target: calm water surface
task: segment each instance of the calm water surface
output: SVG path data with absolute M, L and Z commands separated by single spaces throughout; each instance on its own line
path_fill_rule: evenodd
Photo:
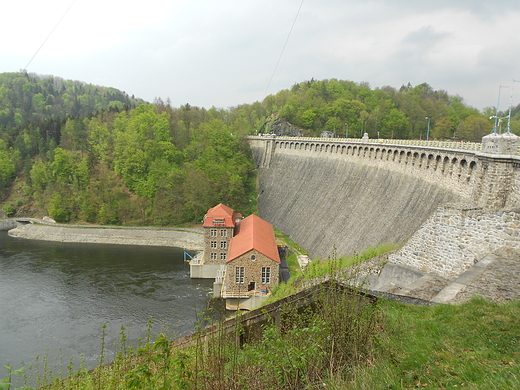
M 212 280 L 193 280 L 189 278 L 189 267 L 183 260 L 182 250 L 176 248 L 58 243 L 9 238 L 6 232 L 0 231 L 0 367 L 9 363 L 18 368 L 23 360 L 26 365 L 34 362 L 35 356 L 48 354 L 50 361 L 61 355 L 65 367 L 72 355 L 79 364 L 82 354 L 87 366 L 94 367 L 100 355 L 102 326 L 106 323 L 107 361 L 118 352 L 121 326 L 126 327 L 126 334 L 132 344 L 137 345 L 138 340 L 146 336 L 148 319 L 154 317 L 153 335 L 166 329 L 173 338 L 193 332 L 198 313 L 208 306 L 212 289 Z

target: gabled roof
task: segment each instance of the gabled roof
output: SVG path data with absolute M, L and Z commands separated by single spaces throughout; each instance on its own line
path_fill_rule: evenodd
M 221 203 L 208 210 L 205 216 L 203 224 L 204 227 L 216 226 L 223 227 L 234 227 L 237 219 L 241 218 L 243 216 L 239 213 L 235 213 L 233 209 Z
M 255 215 L 251 215 L 238 223 L 235 235 L 230 242 L 227 263 L 246 253 L 254 249 L 276 262 L 280 264 L 280 259 L 272 225 L 266 221 Z

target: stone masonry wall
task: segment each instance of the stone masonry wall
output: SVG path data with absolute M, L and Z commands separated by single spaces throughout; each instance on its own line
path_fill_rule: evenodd
M 212 264 L 225 265 L 226 263 L 227 255 L 229 248 L 230 241 L 234 234 L 234 227 L 221 227 L 214 226 L 210 227 L 204 227 L 204 255 L 203 263 L 208 264 Z M 212 242 L 216 242 L 216 247 L 212 249 L 211 244 Z M 214 230 L 216 231 L 216 236 L 212 236 L 210 232 Z M 213 252 L 216 256 L 215 260 L 210 259 Z M 220 244 L 225 241 L 225 245 L 223 248 Z M 226 258 L 221 257 L 223 253 L 226 257 Z M 225 235 L 222 235 L 223 230 Z
M 458 275 L 468 269 L 485 256 L 503 248 L 520 249 L 520 210 L 514 211 L 496 210 L 492 211 L 474 210 L 468 210 L 455 207 L 446 206 L 438 208 L 435 212 L 410 239 L 406 246 L 389 256 L 389 261 L 393 263 L 407 265 L 423 271 L 437 274 L 444 277 L 450 277 Z
M 227 264 L 226 281 L 226 292 L 231 293 L 246 293 L 250 282 L 255 282 L 255 289 L 258 291 L 262 285 L 261 274 L 262 267 L 271 267 L 270 283 L 265 286 L 270 290 L 278 283 L 279 275 L 279 265 L 274 261 L 263 254 L 255 250 L 251 250 L 245 254 L 233 260 Z M 244 284 L 235 284 L 235 267 L 244 267 Z M 256 260 L 252 262 L 251 257 L 252 255 L 256 256 Z
M 512 175 L 510 183 L 510 189 L 508 198 L 505 207 L 510 209 L 515 208 L 520 208 L 520 162 L 516 162 L 511 164 Z

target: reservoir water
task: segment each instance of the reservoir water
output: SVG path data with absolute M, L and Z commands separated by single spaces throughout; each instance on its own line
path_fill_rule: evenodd
M 66 367 L 72 355 L 78 365 L 82 359 L 87 367 L 94 367 L 99 360 L 103 324 L 106 323 L 106 361 L 110 361 L 119 349 L 121 326 L 126 328 L 125 334 L 131 344 L 135 345 L 147 334 L 149 318 L 153 318 L 152 335 L 165 331 L 172 337 L 179 337 L 193 332 L 198 320 L 197 314 L 211 305 L 212 280 L 193 280 L 189 278 L 189 265 L 184 262 L 182 249 L 138 246 L 75 244 L 25 240 L 9 237 L 6 232 L 0 231 L 0 368 L 9 363 L 18 368 L 23 360 L 26 366 L 35 361 L 35 357 L 48 355 L 49 362 L 61 357 Z M 0 371 L 0 378 L 4 377 L 4 372 Z

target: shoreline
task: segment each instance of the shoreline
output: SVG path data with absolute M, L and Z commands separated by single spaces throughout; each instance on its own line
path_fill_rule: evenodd
M 69 243 L 113 244 L 120 245 L 137 245 L 202 249 L 204 241 L 204 232 L 193 229 L 169 228 L 110 227 L 106 226 L 91 226 L 52 224 L 43 223 L 37 220 L 37 224 L 32 222 L 24 225 L 19 224 L 15 228 L 8 230 L 8 235 L 14 238 Z

